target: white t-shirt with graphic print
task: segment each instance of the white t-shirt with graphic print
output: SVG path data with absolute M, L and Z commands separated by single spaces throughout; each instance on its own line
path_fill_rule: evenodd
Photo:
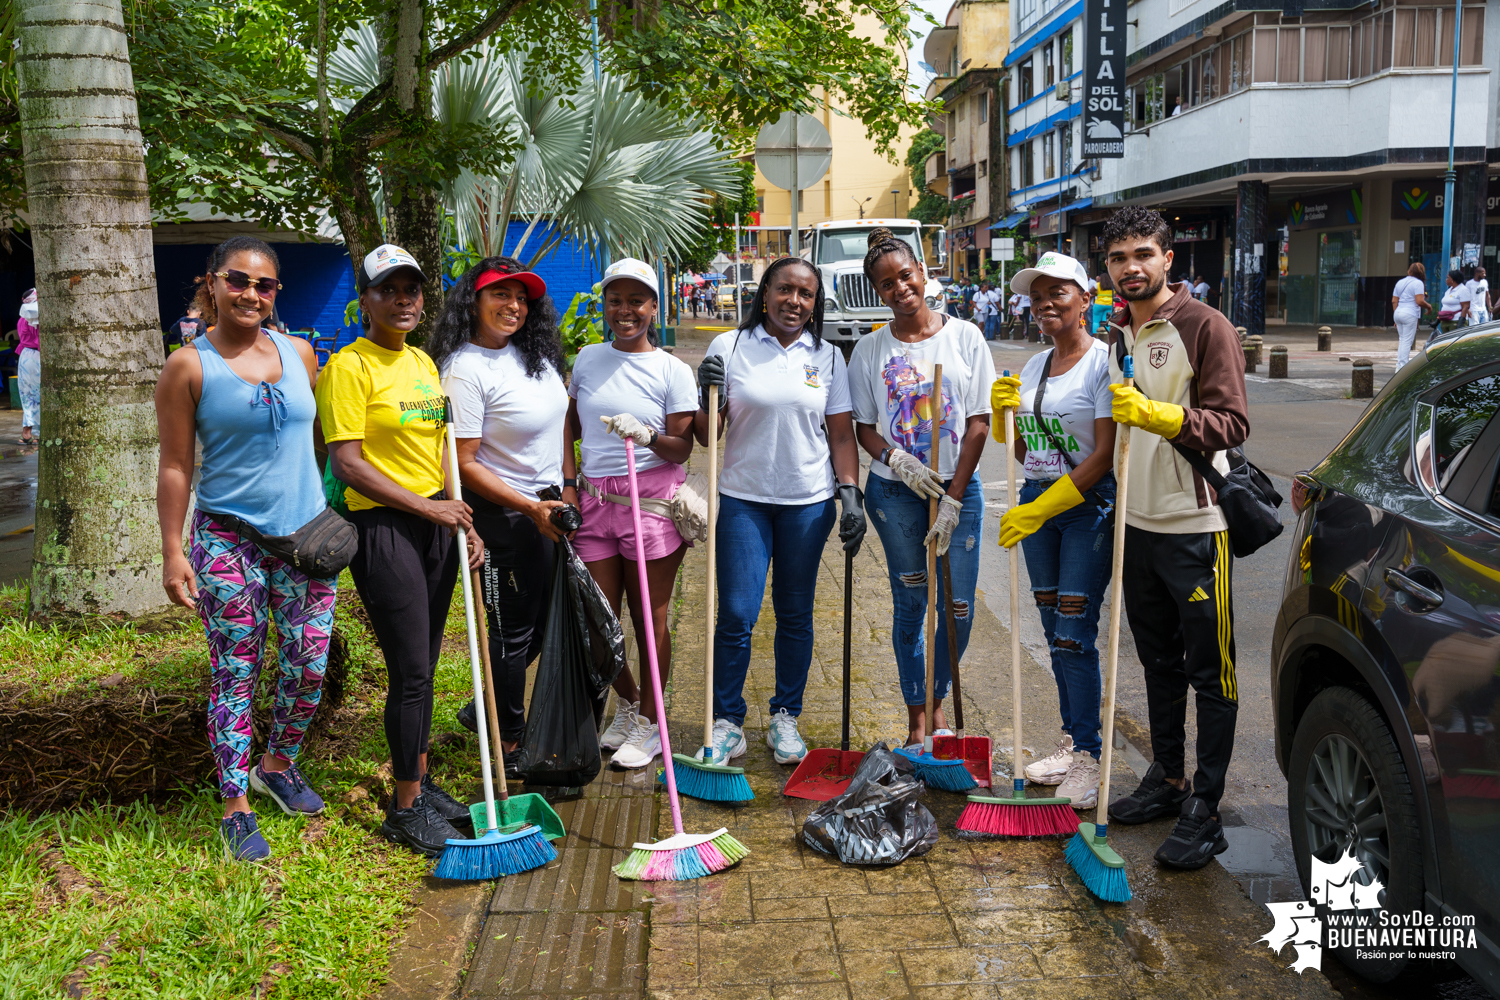
M 1048 377 L 1042 403 L 1042 419 L 1067 450 L 1072 466 L 1067 464 L 1047 436 L 1041 431 L 1035 411 L 1035 397 L 1050 350 L 1031 357 L 1021 372 L 1021 405 L 1016 414 L 1017 433 L 1026 444 L 1025 477 L 1049 482 L 1065 475 L 1091 454 L 1095 447 L 1095 419 L 1112 417 L 1112 394 L 1109 388 L 1109 350 L 1102 341 L 1093 340 L 1089 349 L 1066 373 Z

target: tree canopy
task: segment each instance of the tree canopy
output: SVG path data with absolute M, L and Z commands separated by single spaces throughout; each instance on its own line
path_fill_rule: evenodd
M 911 216 L 927 224 L 940 224 L 946 220 L 950 211 L 948 200 L 928 187 L 926 176 L 926 165 L 931 156 L 945 146 L 946 140 L 941 134 L 929 128 L 919 133 L 914 137 L 906 157 L 913 187 L 920 192 L 919 199 L 910 212 Z

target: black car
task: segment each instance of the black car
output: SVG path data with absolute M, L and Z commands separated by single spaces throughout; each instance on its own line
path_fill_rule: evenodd
M 1299 512 L 1272 646 L 1272 690 L 1278 764 L 1287 778 L 1292 843 L 1301 880 L 1310 891 L 1310 857 L 1332 862 L 1351 845 L 1367 870 L 1385 886 L 1379 901 L 1387 914 L 1430 913 L 1437 922 L 1472 917 L 1477 947 L 1457 949 L 1457 962 L 1493 993 L 1500 991 L 1500 634 L 1500 326 L 1487 326 L 1415 356 L 1393 377 L 1346 438 L 1323 462 L 1294 482 L 1293 509 Z M 1348 968 L 1376 982 L 1423 973 L 1407 960 L 1363 956 L 1352 946 L 1333 953 Z

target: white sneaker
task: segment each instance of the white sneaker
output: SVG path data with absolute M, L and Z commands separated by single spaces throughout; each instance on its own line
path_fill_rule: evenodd
M 1080 751 L 1072 754 L 1072 762 L 1056 792 L 1056 796 L 1070 798 L 1072 807 L 1077 810 L 1091 809 L 1097 806 L 1098 785 L 1100 778 L 1100 763 L 1089 753 Z
M 635 721 L 624 744 L 616 751 L 612 759 L 612 765 L 628 769 L 638 769 L 650 765 L 661 749 L 661 742 L 657 725 L 648 721 L 644 716 L 636 716 Z
M 639 702 L 627 703 L 617 697 L 617 710 L 611 723 L 600 737 L 599 744 L 602 749 L 614 751 L 621 747 L 627 739 L 638 715 Z
M 710 764 L 723 765 L 733 759 L 744 756 L 749 749 L 742 727 L 725 718 L 715 719 L 713 726 Z M 704 748 L 700 746 L 694 756 L 698 760 L 704 760 Z
M 1026 777 L 1034 784 L 1046 786 L 1056 785 L 1063 781 L 1073 762 L 1073 743 L 1071 735 L 1063 737 L 1059 742 L 1057 750 L 1050 755 L 1025 767 Z
M 807 749 L 798 731 L 797 719 L 783 709 L 774 715 L 767 732 L 767 745 L 772 749 L 775 760 L 781 764 L 791 764 L 800 762 L 806 755 Z

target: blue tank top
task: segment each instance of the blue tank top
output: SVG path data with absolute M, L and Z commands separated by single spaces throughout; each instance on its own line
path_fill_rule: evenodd
M 264 331 L 278 348 L 283 372 L 278 382 L 253 385 L 234 373 L 206 336 L 195 340 L 203 372 L 202 394 L 196 410 L 196 433 L 202 445 L 201 473 L 196 506 L 207 512 L 235 515 L 268 536 L 288 536 L 320 513 L 326 504 L 314 452 L 312 427 L 317 408 L 302 359 L 286 337 L 276 332 Z

